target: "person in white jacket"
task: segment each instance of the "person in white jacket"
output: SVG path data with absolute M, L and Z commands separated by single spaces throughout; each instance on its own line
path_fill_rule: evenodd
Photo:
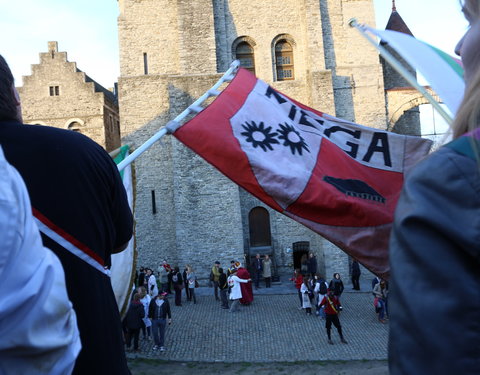
M 230 296 L 229 298 L 232 302 L 229 312 L 231 313 L 235 312 L 238 308 L 239 301 L 242 297 L 241 286 L 240 288 L 240 283 L 247 283 L 251 281 L 251 279 L 242 279 L 237 276 L 237 270 L 235 269 L 232 273 L 227 280 L 230 292 Z
M 148 292 L 149 294 L 152 298 L 158 295 L 159 293 L 157 284 L 156 279 L 151 269 L 147 269 L 148 283 L 147 281 Z
M 30 200 L 24 183 L 18 172 L 5 160 L 3 152 L 0 146 L 0 310 L 0 374 L 62 374 L 71 374 L 81 346 L 76 316 L 66 291 L 65 276 L 61 263 L 55 254 L 43 246 L 38 228 L 33 218 Z

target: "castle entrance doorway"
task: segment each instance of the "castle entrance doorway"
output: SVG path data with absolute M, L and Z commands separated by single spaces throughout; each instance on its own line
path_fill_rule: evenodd
M 309 241 L 299 241 L 292 244 L 293 252 L 293 263 L 294 269 L 301 269 L 303 274 L 307 270 L 302 270 L 302 260 L 306 260 L 308 256 L 308 254 L 310 250 L 310 245 Z

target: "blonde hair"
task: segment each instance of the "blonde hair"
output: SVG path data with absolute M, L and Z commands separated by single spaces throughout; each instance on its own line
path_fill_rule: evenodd
M 454 139 L 459 137 L 466 133 L 480 127 L 480 68 L 479 68 L 466 88 L 462 102 L 458 111 L 454 122 L 452 126 L 453 134 Z M 472 18 L 480 18 L 480 0 L 466 0 L 462 2 L 464 14 L 465 13 L 469 14 Z

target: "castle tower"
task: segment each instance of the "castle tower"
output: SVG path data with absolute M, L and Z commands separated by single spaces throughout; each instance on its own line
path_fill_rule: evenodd
M 245 0 L 119 0 L 119 19 L 120 63 L 119 96 L 121 127 L 124 140 L 136 147 L 211 87 L 234 59 L 239 59 L 243 66 L 279 90 L 301 102 L 322 111 L 366 125 L 385 128 L 386 112 L 382 70 L 378 55 L 359 34 L 348 26 L 348 20 L 353 17 L 374 25 L 373 0 L 265 0 L 261 1 Z M 273 211 L 235 185 L 175 140 L 170 137 L 160 145 L 156 145 L 136 161 L 137 185 L 136 217 L 137 227 L 137 244 L 140 254 L 140 263 L 153 266 L 166 257 L 174 263 L 192 262 L 206 272 L 214 260 L 240 259 L 257 251 L 273 252 L 278 266 L 291 267 L 295 260 L 288 250 L 293 244 L 308 243 L 310 249 L 316 253 L 323 272 L 348 274 L 348 257 L 321 237 L 297 223 Z
M 397 103 L 399 97 L 406 97 L 408 101 L 419 95 L 401 75 L 387 62 L 381 57 L 384 74 L 384 78 L 386 94 L 390 102 Z M 417 105 L 397 115 L 398 119 L 390 130 L 400 134 L 417 135 L 421 135 L 420 118 L 420 111 Z M 407 35 L 414 36 L 398 12 L 396 7 L 395 0 L 392 0 L 392 12 L 385 28 L 385 29 L 403 33 Z M 407 70 L 412 76 L 416 77 L 416 71 L 394 50 L 388 46 L 388 43 L 383 45 Z

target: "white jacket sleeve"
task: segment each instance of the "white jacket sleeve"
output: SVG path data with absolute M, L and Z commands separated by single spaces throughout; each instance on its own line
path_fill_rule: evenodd
M 0 339 L 0 374 L 71 374 L 81 346 L 75 313 L 67 295 L 64 272 L 61 263 L 54 253 L 43 247 L 40 235 L 32 215 L 30 202 L 25 185 L 17 171 L 7 163 L 0 147 L 0 244 Z

